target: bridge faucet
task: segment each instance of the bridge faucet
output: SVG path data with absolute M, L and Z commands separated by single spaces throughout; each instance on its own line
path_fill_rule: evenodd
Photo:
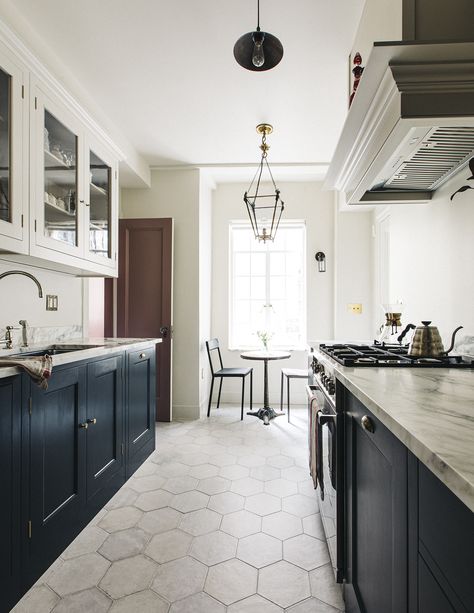
M 16 274 L 25 276 L 29 278 L 37 285 L 39 298 L 43 298 L 43 292 L 42 287 L 39 281 L 32 274 L 22 271 L 16 270 L 12 270 L 14 271 L 8 271 L 1 274 L 0 275 L 0 279 L 1 279 L 7 276 Z

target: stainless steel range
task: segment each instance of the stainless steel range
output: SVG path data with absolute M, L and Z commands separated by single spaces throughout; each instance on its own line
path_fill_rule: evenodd
M 396 345 L 373 344 L 320 344 L 318 349 L 311 348 L 308 354 L 308 385 L 309 463 L 319 503 L 322 520 L 335 577 L 338 582 L 343 582 L 343 519 L 344 503 L 342 493 L 344 450 L 344 415 L 337 401 L 339 385 L 336 380 L 335 371 L 338 364 L 349 367 L 387 367 L 474 368 L 474 360 L 460 356 L 445 356 L 434 358 L 416 358 L 408 356 L 408 346 Z

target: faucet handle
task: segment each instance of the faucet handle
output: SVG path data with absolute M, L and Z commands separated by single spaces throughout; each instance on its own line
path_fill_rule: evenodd
M 7 325 L 6 328 L 7 331 L 13 330 L 17 330 L 21 328 L 19 328 L 14 326 L 11 326 Z
M 22 319 L 21 321 L 20 319 L 18 323 L 23 327 L 28 327 L 28 323 L 27 320 Z

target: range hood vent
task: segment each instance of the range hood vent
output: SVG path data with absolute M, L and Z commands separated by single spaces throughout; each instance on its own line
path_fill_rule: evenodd
M 326 187 L 344 192 L 346 204 L 363 204 L 418 203 L 429 202 L 434 192 L 444 183 L 463 168 L 474 155 L 474 43 L 400 44 L 388 43 L 375 45 L 360 83 L 327 175 Z

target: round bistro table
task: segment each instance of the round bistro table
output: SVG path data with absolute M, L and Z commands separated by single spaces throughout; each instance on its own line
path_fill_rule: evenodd
M 272 351 L 260 350 L 258 351 L 251 351 L 242 353 L 240 357 L 246 360 L 258 360 L 264 362 L 264 406 L 257 411 L 251 412 L 247 412 L 247 415 L 256 416 L 264 422 L 264 425 L 269 425 L 271 420 L 286 413 L 276 413 L 274 409 L 269 406 L 268 375 L 268 361 L 287 359 L 291 357 L 290 353 L 286 351 Z

